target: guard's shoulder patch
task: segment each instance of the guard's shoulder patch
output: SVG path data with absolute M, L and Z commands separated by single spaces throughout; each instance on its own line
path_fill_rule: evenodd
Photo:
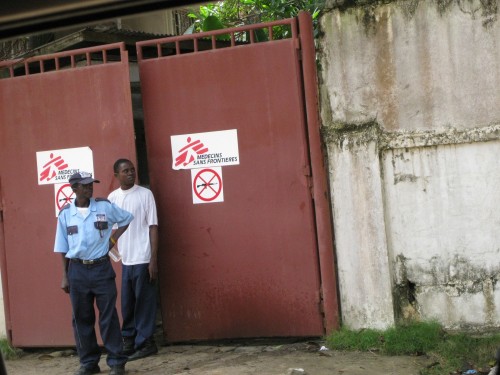
M 67 203 L 60 209 L 59 214 L 59 215 L 65 210 L 69 208 L 70 207 L 70 203 Z
M 112 203 L 106 198 L 99 197 L 94 199 L 96 200 L 94 201 L 98 202 L 105 201 L 109 203 Z

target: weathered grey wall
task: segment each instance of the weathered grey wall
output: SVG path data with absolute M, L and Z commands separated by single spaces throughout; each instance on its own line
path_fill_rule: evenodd
M 500 325 L 500 288 L 497 284 L 500 267 L 500 175 L 498 162 L 500 153 L 500 22 L 497 18 L 500 1 L 452 0 L 448 1 L 403 1 L 380 5 L 372 4 L 344 9 L 336 8 L 325 12 L 321 19 L 322 36 L 319 42 L 320 104 L 324 139 L 328 148 L 331 191 L 343 323 L 353 328 L 369 327 L 384 328 L 399 320 L 412 318 L 437 319 L 449 328 L 483 329 Z

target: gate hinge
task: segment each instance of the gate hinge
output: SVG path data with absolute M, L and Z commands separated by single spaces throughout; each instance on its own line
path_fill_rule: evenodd
M 304 166 L 303 167 L 303 172 L 305 176 L 312 176 L 311 169 L 310 165 L 306 165 Z
M 326 334 L 326 328 L 328 324 L 324 306 L 323 291 L 322 285 L 319 290 L 319 294 L 320 298 L 318 305 L 319 309 L 319 313 L 320 313 L 322 318 L 323 328 L 324 334 Z
M 295 38 L 295 48 L 298 50 L 302 49 L 301 48 L 300 40 L 299 38 Z
M 319 308 L 320 313 L 323 314 L 324 314 L 325 310 L 324 312 L 323 296 L 323 292 L 321 287 L 317 292 L 317 301 Z
M 307 186 L 311 195 L 311 198 L 314 199 L 313 190 L 313 181 L 312 177 L 311 168 L 309 165 L 307 165 L 303 167 L 303 172 L 305 177 L 306 175 Z

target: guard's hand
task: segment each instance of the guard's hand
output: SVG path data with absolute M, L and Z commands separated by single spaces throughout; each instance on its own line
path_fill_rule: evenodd
M 69 293 L 69 283 L 66 275 L 64 275 L 62 279 L 61 288 L 65 293 Z

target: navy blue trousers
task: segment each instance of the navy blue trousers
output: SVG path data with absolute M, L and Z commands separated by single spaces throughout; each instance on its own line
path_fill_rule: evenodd
M 78 355 L 82 366 L 89 368 L 98 363 L 101 356 L 101 351 L 97 341 L 95 329 L 96 317 L 94 307 L 94 301 L 99 311 L 99 326 L 101 337 L 108 354 L 107 359 L 108 366 L 121 365 L 127 361 L 127 357 L 120 354 L 122 350 L 122 343 L 119 320 L 116 308 L 117 289 L 115 282 L 115 273 L 109 260 L 98 264 L 86 265 L 80 263 L 70 262 L 68 273 L 68 277 L 73 314 L 73 327 Z
M 122 326 L 122 336 L 135 338 L 135 349 L 141 348 L 146 340 L 150 338 L 154 335 L 156 323 L 156 312 L 157 308 L 156 297 L 156 284 L 150 282 L 150 278 L 148 268 L 149 264 L 129 265 L 122 265 L 122 283 L 121 298 L 123 325 Z

